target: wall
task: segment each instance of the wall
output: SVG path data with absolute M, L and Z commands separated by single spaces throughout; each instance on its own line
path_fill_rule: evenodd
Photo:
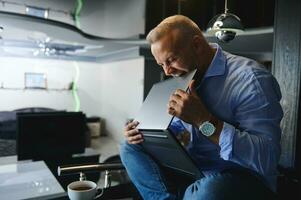
M 275 31 L 274 44 L 272 72 L 277 79 L 279 83 L 282 94 L 281 104 L 284 112 L 284 116 L 281 122 L 282 131 L 281 142 L 282 151 L 279 164 L 283 167 L 296 170 L 301 178 L 301 157 L 300 159 L 301 151 L 301 109 L 300 105 L 301 95 L 301 80 L 300 76 L 301 72 L 301 19 L 300 11 L 301 7 L 301 1 L 291 1 L 279 0 L 276 1 L 275 22 Z M 297 183 L 299 181 L 293 181 Z
M 122 131 L 125 123 L 128 118 L 133 118 L 143 101 L 144 58 L 140 58 L 110 63 L 103 64 L 88 62 L 77 62 L 60 60 L 19 58 L 7 57 L 0 57 L 0 111 L 7 111 L 27 107 L 48 107 L 56 109 L 65 109 L 69 111 L 74 111 L 74 100 L 71 91 L 66 89 L 75 76 L 75 65 L 79 65 L 80 75 L 78 83 L 78 92 L 81 102 L 81 110 L 89 116 L 99 116 L 104 119 L 106 132 L 114 137 L 118 141 L 123 140 Z M 24 86 L 24 72 L 46 73 L 47 79 L 47 86 L 49 90 L 23 90 Z
M 141 105 L 142 105 L 143 99 L 144 79 L 143 81 L 144 73 L 144 58 L 131 59 L 133 60 L 122 61 L 104 64 L 101 67 L 101 78 L 99 88 L 100 86 L 101 96 L 100 104 L 101 106 L 101 117 L 105 118 L 105 125 L 107 133 L 113 136 L 115 140 L 119 142 L 123 140 L 123 136 L 122 132 L 127 119 L 134 118 Z
M 1 98 L 0 103 L 0 110 L 12 110 L 25 107 L 39 106 L 40 107 L 48 107 L 56 109 L 65 109 L 71 111 L 74 109 L 74 100 L 71 91 L 66 89 L 75 77 L 75 63 L 69 61 L 42 59 L 14 58 L 12 57 L 0 57 L 0 87 L 1 85 L 0 94 Z M 97 84 L 99 78 L 96 76 L 98 64 L 90 63 L 86 67 L 87 63 L 77 63 L 81 71 L 78 88 L 79 86 L 78 94 L 85 97 L 82 99 L 83 111 L 93 114 L 94 109 L 89 104 L 89 102 L 97 102 L 98 96 L 97 96 L 94 88 L 89 86 Z M 47 90 L 33 90 L 31 89 L 21 90 L 25 87 L 24 82 L 24 72 L 45 73 L 47 80 Z M 89 82 L 85 82 L 86 77 L 89 77 Z M 89 67 L 89 70 L 84 69 Z

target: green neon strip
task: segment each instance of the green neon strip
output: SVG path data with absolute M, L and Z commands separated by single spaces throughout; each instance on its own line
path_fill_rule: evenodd
M 74 61 L 75 71 L 76 71 L 74 80 L 72 86 L 72 94 L 75 102 L 75 106 L 74 109 L 76 112 L 80 111 L 80 99 L 77 92 L 77 85 L 80 74 L 80 72 L 78 64 L 75 62 Z M 74 14 L 75 24 L 78 29 L 80 29 L 80 14 L 83 4 L 83 0 L 76 0 L 76 6 Z
M 80 73 L 79 67 L 77 63 L 78 62 L 74 62 L 74 66 L 76 71 L 74 80 L 72 86 L 72 94 L 75 102 L 75 106 L 74 111 L 76 112 L 80 111 L 80 99 L 77 92 L 77 84 L 79 79 Z
M 75 24 L 78 29 L 80 29 L 80 14 L 83 4 L 83 0 L 77 0 L 76 2 L 76 6 L 74 14 Z

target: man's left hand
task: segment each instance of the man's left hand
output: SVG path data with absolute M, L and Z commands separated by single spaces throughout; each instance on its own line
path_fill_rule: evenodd
M 206 108 L 197 94 L 196 90 L 195 89 L 195 80 L 191 80 L 189 87 L 190 93 L 188 93 L 180 89 L 176 90 L 174 94 L 171 95 L 168 105 L 168 113 L 177 117 L 186 122 L 194 125 L 198 127 L 201 123 L 209 119 L 210 118 L 210 114 Z

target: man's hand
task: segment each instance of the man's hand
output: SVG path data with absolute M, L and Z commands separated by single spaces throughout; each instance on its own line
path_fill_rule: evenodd
M 184 91 L 179 89 L 175 91 L 175 93 L 171 95 L 168 105 L 168 113 L 177 117 L 186 122 L 194 125 L 195 126 L 199 127 L 200 124 L 210 118 L 210 114 L 203 104 L 201 100 L 198 96 L 195 89 L 195 80 L 192 80 L 189 85 L 190 93 L 188 93 Z
M 138 144 L 144 141 L 143 138 L 142 134 L 140 133 L 138 129 L 136 129 L 136 128 L 139 123 L 140 122 L 135 121 L 133 122 L 131 122 L 127 124 L 124 130 L 124 135 L 129 144 Z

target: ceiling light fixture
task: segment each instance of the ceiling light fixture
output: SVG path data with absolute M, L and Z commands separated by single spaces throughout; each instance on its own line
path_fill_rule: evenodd
M 219 41 L 226 42 L 228 42 L 234 39 L 236 35 L 241 33 L 245 30 L 244 29 L 241 23 L 240 18 L 233 14 L 228 12 L 227 4 L 227 0 L 225 0 L 225 9 L 224 13 L 217 15 L 211 19 L 209 23 L 208 22 L 208 27 L 206 32 L 210 35 L 215 35 Z

